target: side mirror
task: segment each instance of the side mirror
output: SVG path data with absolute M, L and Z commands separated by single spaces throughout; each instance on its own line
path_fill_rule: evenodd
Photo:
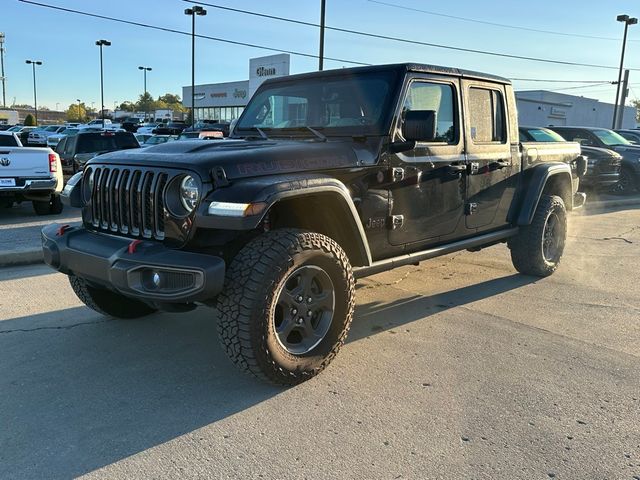
M 416 141 L 428 142 L 433 141 L 436 137 L 436 112 L 433 110 L 410 110 L 405 113 L 404 122 L 402 126 L 402 135 L 406 141 Z
M 579 139 L 579 141 L 580 145 L 589 146 L 593 146 L 593 142 L 591 140 L 587 139 Z

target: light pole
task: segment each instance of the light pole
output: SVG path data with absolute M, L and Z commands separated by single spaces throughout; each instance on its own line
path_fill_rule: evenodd
M 147 121 L 148 114 L 148 110 L 146 102 L 147 86 L 147 71 L 151 71 L 153 69 L 150 67 L 139 66 L 138 69 L 143 71 L 144 83 L 144 88 L 145 108 L 145 121 Z
M 5 34 L 2 32 L 0 32 L 0 78 L 2 85 L 2 104 L 3 108 L 6 108 L 6 86 L 5 82 L 4 61 L 4 50 Z
M 195 19 L 196 15 L 204 16 L 208 13 L 203 7 L 199 6 L 193 6 L 195 7 L 184 9 L 184 14 L 192 16 L 192 70 L 191 93 L 191 126 L 195 125 Z
M 33 78 L 34 98 L 34 102 L 35 122 L 37 126 L 38 124 L 37 100 L 36 79 L 36 65 L 42 65 L 43 62 L 39 61 L 31 60 L 26 60 L 25 62 L 26 64 L 30 64 L 32 65 L 33 73 Z
M 618 112 L 618 103 L 620 98 L 623 67 L 627 37 L 627 33 L 629 25 L 634 25 L 638 23 L 638 18 L 631 18 L 627 15 L 618 15 L 616 19 L 620 22 L 624 22 L 625 25 L 624 30 L 622 47 L 620 63 L 618 80 L 617 85 L 616 97 L 612 122 L 612 129 L 616 128 L 616 123 Z
M 321 0 L 321 10 L 320 33 L 319 57 L 319 70 L 321 71 L 323 70 L 324 48 L 325 23 L 325 4 L 326 0 Z
M 103 129 L 105 125 L 104 106 L 104 99 L 103 76 L 103 46 L 110 46 L 112 42 L 102 39 L 95 42 L 96 45 L 99 46 L 100 52 L 100 74 L 101 96 L 101 113 L 102 123 Z
M 77 99 L 78 107 L 78 120 L 81 124 L 82 121 L 81 114 L 81 100 L 79 99 Z

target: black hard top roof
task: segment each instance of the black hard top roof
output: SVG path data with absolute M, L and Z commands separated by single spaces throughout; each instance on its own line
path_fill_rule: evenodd
M 392 71 L 396 71 L 404 74 L 408 72 L 413 72 L 445 75 L 484 80 L 506 84 L 511 84 L 510 80 L 506 78 L 489 74 L 456 68 L 433 65 L 413 63 L 403 63 L 399 64 L 392 64 L 346 68 L 320 71 L 291 75 L 270 79 L 264 82 L 269 84 L 273 83 L 300 80 L 310 78 L 319 78 L 333 76 L 339 74 L 343 75 Z

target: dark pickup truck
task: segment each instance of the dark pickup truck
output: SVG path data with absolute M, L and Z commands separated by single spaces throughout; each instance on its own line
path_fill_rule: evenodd
M 240 368 L 272 382 L 287 385 L 299 383 L 321 372 L 336 355 L 347 335 L 353 315 L 356 279 L 460 250 L 477 250 L 503 241 L 508 244 L 515 269 L 527 275 L 548 276 L 556 270 L 562 256 L 567 232 L 567 211 L 582 205 L 586 196 L 578 192 L 579 177 L 587 170 L 578 143 L 519 143 L 514 93 L 509 79 L 451 68 L 414 64 L 401 64 L 309 73 L 266 81 L 251 99 L 228 140 L 218 142 L 182 141 L 142 149 L 109 153 L 90 160 L 67 184 L 65 202 L 83 208 L 83 226 L 51 225 L 42 230 L 44 258 L 51 267 L 69 275 L 71 286 L 84 303 L 100 313 L 121 318 L 139 317 L 157 311 L 188 311 L 199 305 L 216 307 L 218 335 L 228 355 Z

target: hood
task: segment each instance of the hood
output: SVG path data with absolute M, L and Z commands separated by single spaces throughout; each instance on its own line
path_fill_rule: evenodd
M 630 145 L 621 145 L 611 148 L 613 149 L 624 157 L 634 157 L 632 158 L 640 157 L 640 146 Z
M 382 141 L 382 137 L 371 137 L 363 141 L 355 141 L 350 137 L 346 139 L 334 140 L 323 142 L 308 139 L 300 140 L 243 140 L 184 140 L 171 142 L 142 149 L 123 150 L 104 154 L 89 163 L 123 164 L 194 170 L 198 172 L 203 180 L 209 179 L 211 168 L 222 167 L 228 179 L 232 179 L 298 172 L 326 170 L 375 164 Z
M 605 148 L 589 146 L 581 146 L 581 152 L 588 157 L 594 158 L 611 157 L 617 157 L 620 155 L 612 148 Z

